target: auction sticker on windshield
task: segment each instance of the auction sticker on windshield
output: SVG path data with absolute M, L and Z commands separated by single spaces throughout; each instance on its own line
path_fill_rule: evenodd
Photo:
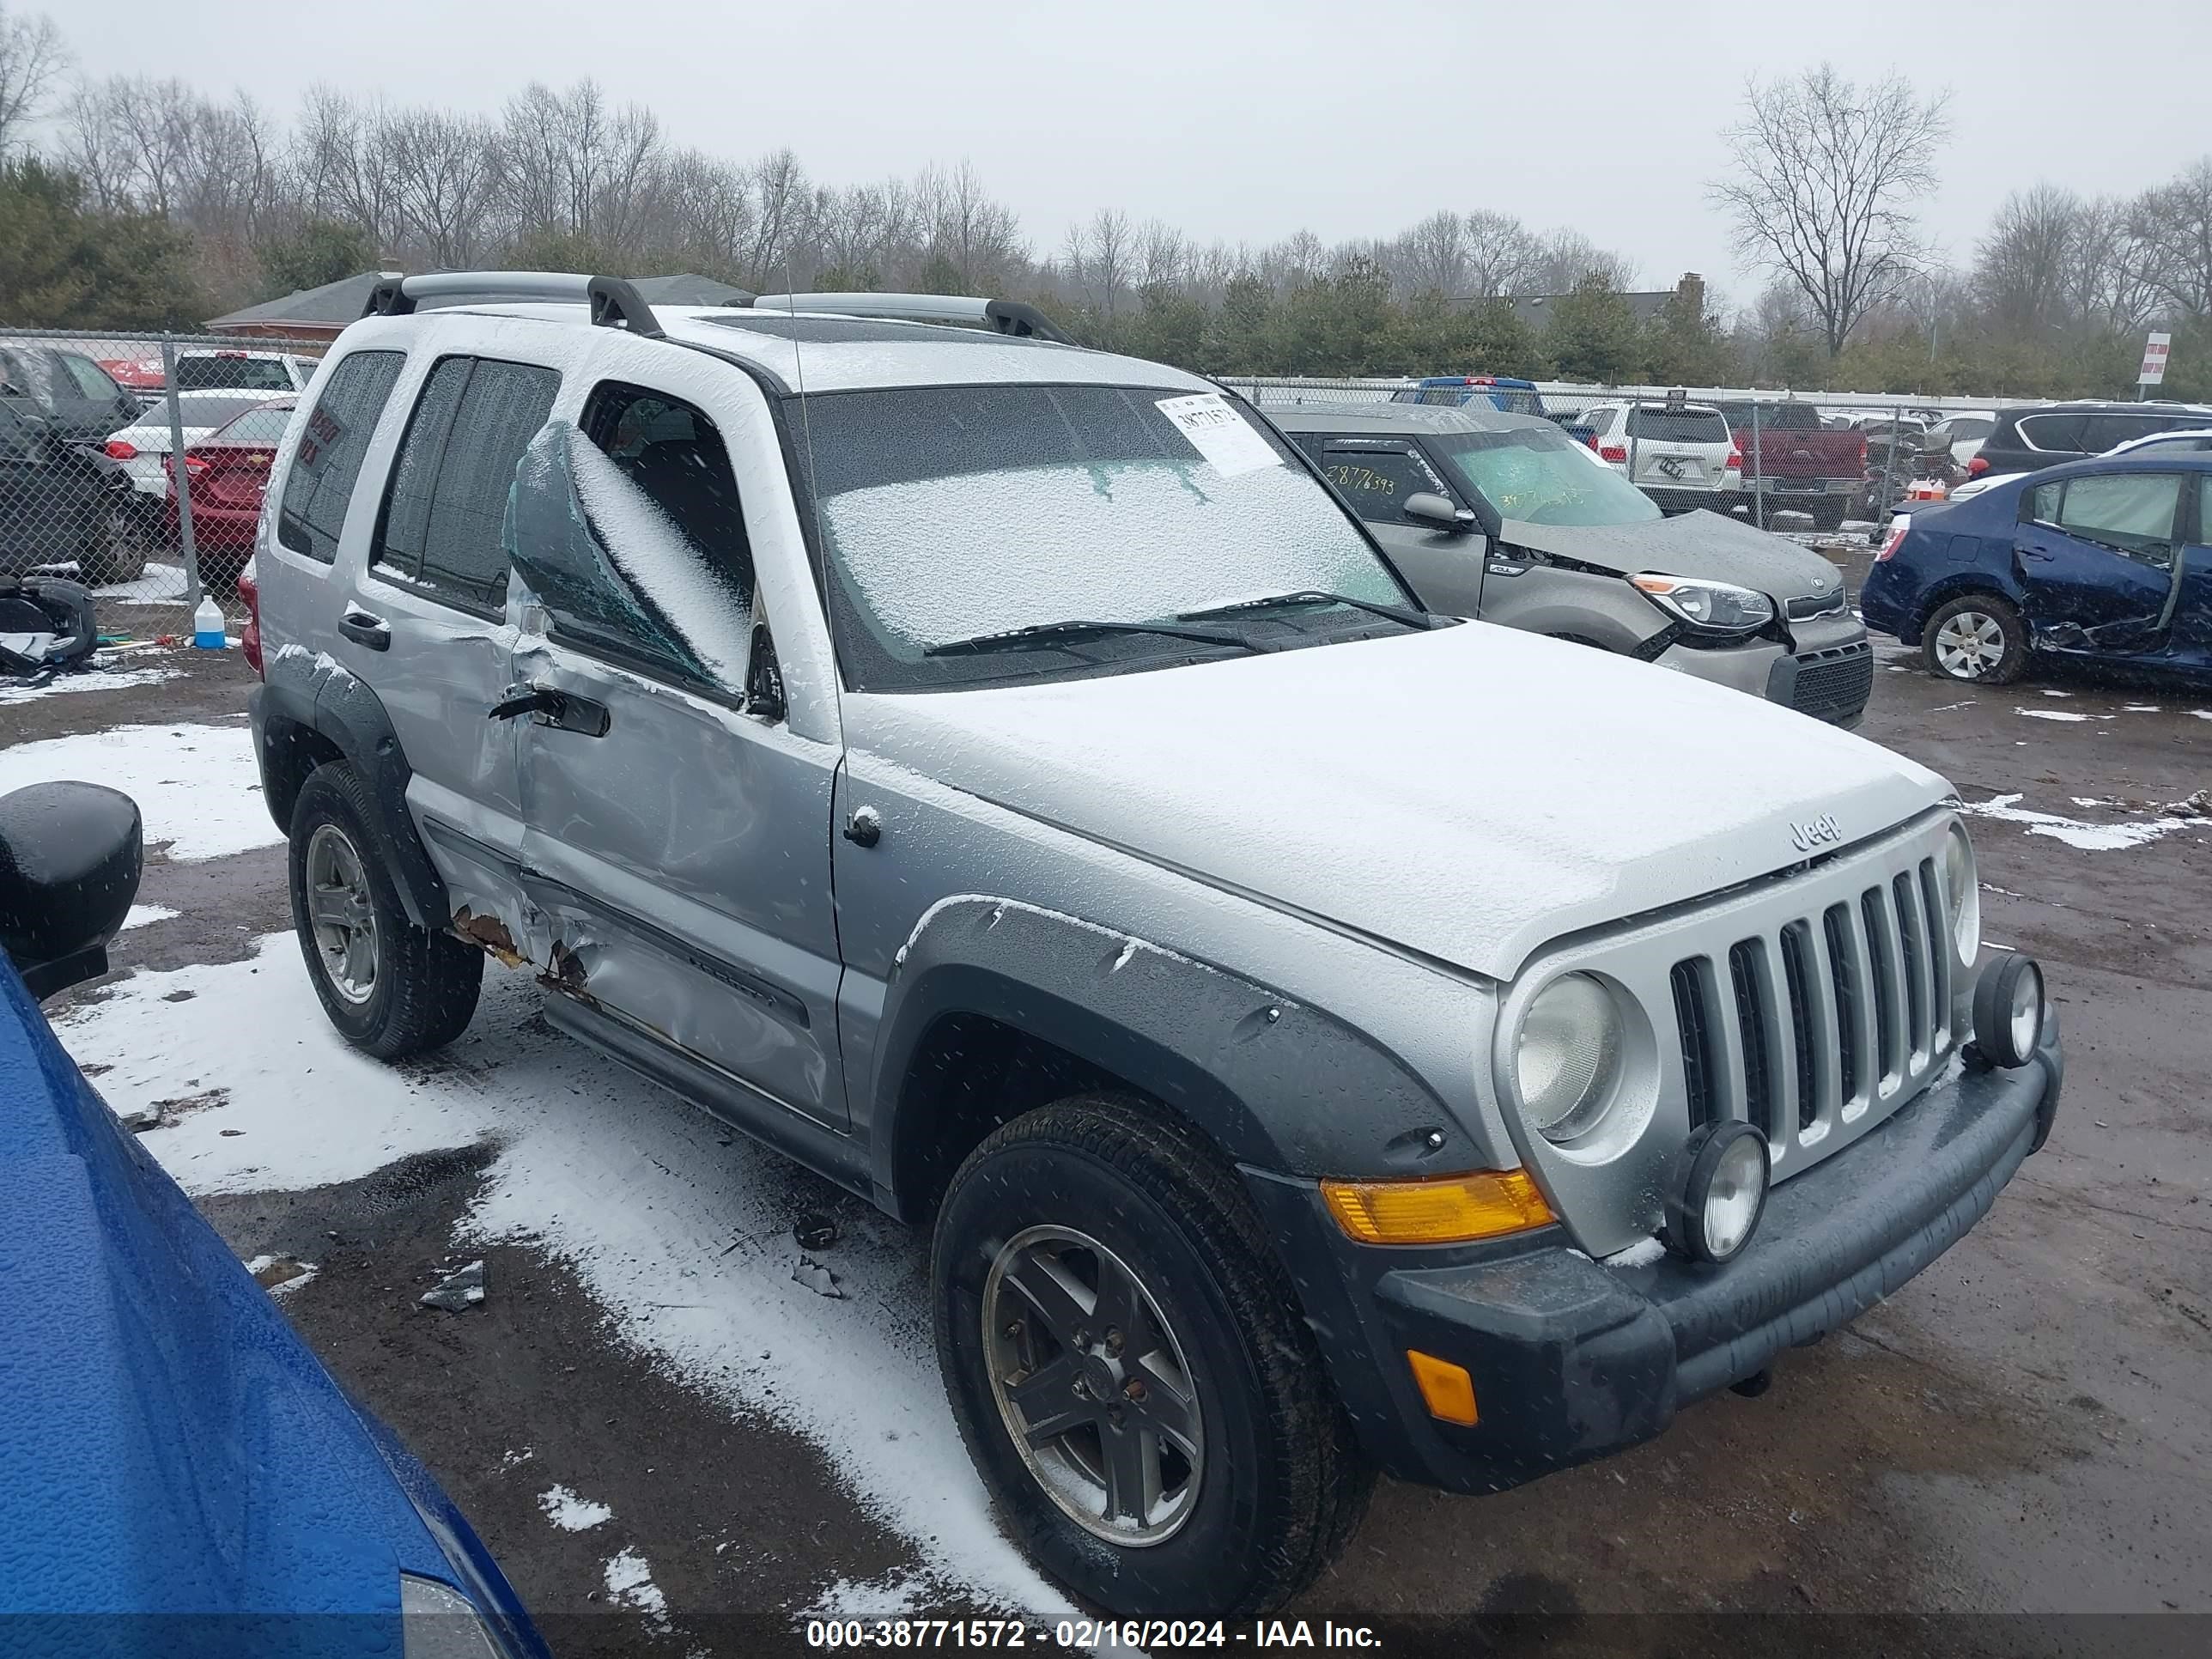
M 1188 440 L 1218 473 L 1225 477 L 1280 464 L 1280 459 L 1264 438 L 1216 392 L 1158 400 L 1157 407 Z

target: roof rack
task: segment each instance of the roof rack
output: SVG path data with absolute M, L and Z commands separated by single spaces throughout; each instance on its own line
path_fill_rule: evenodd
M 750 306 L 756 310 L 820 313 L 920 322 L 946 322 L 987 326 L 1006 335 L 1071 345 L 1080 343 L 1034 307 L 1021 301 L 976 297 L 897 293 L 803 293 L 755 295 Z
M 535 271 L 447 271 L 412 275 L 384 271 L 372 288 L 363 311 L 364 317 L 413 314 L 422 301 L 444 299 L 483 301 L 522 301 L 586 302 L 593 325 L 623 328 L 643 337 L 664 337 L 664 332 L 653 312 L 629 281 L 616 277 L 572 273 Z

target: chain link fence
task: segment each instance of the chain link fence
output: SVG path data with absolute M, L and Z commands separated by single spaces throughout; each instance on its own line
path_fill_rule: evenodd
M 1970 479 L 1972 458 L 2005 408 L 2036 406 L 2017 399 L 1984 400 L 1705 388 L 1616 387 L 1469 377 L 1347 379 L 1229 376 L 1223 382 L 1263 409 L 1398 404 L 1495 410 L 1549 417 L 1672 514 L 1706 507 L 1782 533 L 1878 536 L 1893 513 L 1915 501 L 1942 499 Z
M 234 609 L 237 580 L 247 560 L 270 465 L 297 392 L 308 382 L 328 342 L 163 334 L 98 334 L 0 328 L 0 579 L 40 574 L 71 578 L 92 589 L 106 617 L 112 607 L 194 607 L 204 593 Z M 148 615 L 141 626 L 167 626 L 167 618 Z

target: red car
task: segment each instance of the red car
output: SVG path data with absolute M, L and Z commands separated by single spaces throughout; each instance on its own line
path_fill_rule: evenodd
M 278 398 L 245 411 L 185 448 L 183 463 L 187 477 L 196 548 L 201 552 L 250 553 L 268 479 L 295 399 Z M 173 545 L 177 540 L 177 502 L 173 467 L 166 455 L 162 465 L 171 473 L 167 501 L 168 532 Z

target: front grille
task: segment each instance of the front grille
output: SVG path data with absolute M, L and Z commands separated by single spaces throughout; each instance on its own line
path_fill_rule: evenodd
M 1785 616 L 1791 621 L 1805 621 L 1838 613 L 1845 608 L 1847 596 L 1840 581 L 1835 592 L 1827 595 L 1802 597 L 1786 601 Z
M 1923 1085 L 1951 1047 L 1948 924 L 1934 858 L 1926 856 L 1903 866 L 1863 872 L 1851 891 L 1803 915 L 1673 963 L 1669 975 L 1690 1126 L 1734 1117 L 1751 1121 L 1768 1136 L 1778 1179 L 1808 1165 L 1833 1147 L 1832 1133 Z
M 1860 641 L 1800 655 L 1791 705 L 1800 712 L 1829 722 L 1852 720 L 1863 712 L 1871 695 L 1875 660 L 1870 642 Z

